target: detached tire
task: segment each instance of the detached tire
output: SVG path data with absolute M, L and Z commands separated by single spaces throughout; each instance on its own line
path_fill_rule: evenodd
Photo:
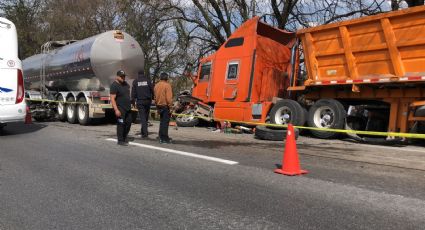
M 67 103 L 66 108 L 67 114 L 66 112 L 68 122 L 71 124 L 73 124 L 77 123 L 77 107 L 75 103 L 74 104 L 75 100 L 73 97 L 71 97 L 67 99 L 68 105 Z
M 290 123 L 295 126 L 303 126 L 305 123 L 307 118 L 306 115 L 305 110 L 297 101 L 286 99 L 282 99 L 284 100 L 279 100 L 272 108 L 270 112 L 270 119 L 271 123 L 282 125 L 286 125 Z
M 176 122 L 177 126 L 182 127 L 193 127 L 199 124 L 199 119 L 195 117 L 193 109 L 190 109 L 186 110 L 181 113 L 183 115 L 178 115 L 176 118 Z
M 89 116 L 89 105 L 85 103 L 87 102 L 85 98 L 83 97 L 78 100 L 79 104 L 77 105 L 76 105 L 78 116 L 77 116 L 79 124 L 85 126 L 89 125 L 91 124 L 91 120 Z
M 66 109 L 67 107 L 62 96 L 63 95 L 60 95 L 57 100 L 59 101 L 58 104 L 57 109 L 58 119 L 63 122 L 67 120 L 67 109 Z
M 339 101 L 332 99 L 322 99 L 318 101 L 310 108 L 308 116 L 308 124 L 310 127 L 319 128 L 340 129 L 344 129 L 346 116 L 346 112 L 343 105 Z M 340 133 L 321 131 L 311 130 L 311 133 L 315 136 L 319 138 L 328 139 L 337 137 Z
M 285 130 L 279 129 L 273 129 L 269 128 L 266 126 L 257 126 L 255 130 L 255 137 L 259 139 L 265 140 L 278 141 L 282 141 L 286 139 L 287 132 L 286 128 Z M 298 129 L 294 129 L 295 131 L 295 138 L 297 139 L 299 135 L 299 133 Z

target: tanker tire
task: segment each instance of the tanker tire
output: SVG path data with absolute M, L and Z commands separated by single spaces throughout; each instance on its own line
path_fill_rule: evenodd
M 277 129 L 273 129 L 269 128 L 266 126 L 257 126 L 255 129 L 255 135 L 254 133 L 255 138 L 264 140 L 277 141 L 282 141 L 286 139 L 287 131 L 288 130 Z M 294 129 L 295 131 L 295 139 L 297 139 L 299 135 L 299 131 L 298 129 Z
M 72 124 L 76 124 L 78 122 L 77 115 L 78 117 L 77 111 L 77 107 L 75 103 L 71 103 L 66 105 L 67 115 L 67 117 L 68 123 Z M 67 102 L 75 102 L 75 99 L 71 97 L 67 99 Z
M 305 124 L 306 120 L 306 116 L 305 109 L 296 101 L 287 99 L 283 99 L 278 101 L 277 102 L 272 108 L 270 112 L 270 119 L 271 123 L 285 125 L 290 123 L 295 126 L 302 126 Z M 272 128 L 275 129 L 277 128 Z
M 346 112 L 343 105 L 339 101 L 332 99 L 321 99 L 312 106 L 310 108 L 308 116 L 308 126 L 316 128 L 324 128 L 326 127 L 332 129 L 344 129 L 346 116 Z M 310 130 L 313 135 L 319 138 L 325 139 L 329 139 L 337 137 L 340 133 L 322 131 Z
M 199 118 L 188 116 L 177 116 L 176 119 L 176 123 L 178 127 L 194 127 L 199 124 Z M 194 117 L 194 113 L 193 109 L 189 109 L 184 111 L 180 114 L 189 115 L 193 115 Z
M 77 106 L 76 104 L 77 112 L 77 118 L 80 125 L 86 126 L 91 124 L 91 119 L 89 116 L 89 109 L 88 104 L 78 104 Z M 81 103 L 85 103 L 87 102 L 85 98 L 83 97 L 82 97 L 77 101 Z
M 67 120 L 67 111 L 66 107 L 67 108 L 66 104 L 63 103 L 63 101 L 64 101 L 62 96 L 59 96 L 57 100 L 60 101 L 58 104 L 57 112 L 59 121 L 62 121 L 63 122 Z

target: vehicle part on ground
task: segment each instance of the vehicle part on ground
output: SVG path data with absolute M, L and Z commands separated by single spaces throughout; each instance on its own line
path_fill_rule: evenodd
M 332 99 L 321 99 L 314 104 L 309 110 L 308 123 L 309 127 L 320 128 L 343 129 L 345 124 L 346 112 L 343 105 L 339 101 Z M 317 137 L 326 139 L 331 138 L 337 137 L 339 133 L 333 132 L 310 130 L 313 135 Z
M 302 126 L 305 124 L 306 120 L 306 115 L 304 110 L 302 106 L 296 101 L 288 99 L 284 99 L 277 101 L 277 103 L 273 105 L 273 106 L 270 112 L 270 117 L 271 123 L 273 123 L 283 125 L 291 124 L 295 126 Z
M 184 127 L 193 127 L 199 124 L 199 118 L 195 117 L 195 110 L 192 108 L 188 108 L 188 109 L 182 112 L 181 115 L 177 115 L 176 120 L 176 122 L 177 126 Z
M 286 139 L 287 132 L 286 128 L 285 130 L 281 129 L 272 129 L 266 126 L 256 126 L 254 134 L 256 138 L 264 140 L 278 141 L 282 141 L 285 139 Z M 297 139 L 299 134 L 299 130 L 297 129 L 295 129 L 295 138 Z

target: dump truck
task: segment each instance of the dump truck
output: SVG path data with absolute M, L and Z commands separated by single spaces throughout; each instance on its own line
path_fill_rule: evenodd
M 131 35 L 119 30 L 112 30 L 81 40 L 49 41 L 42 46 L 42 53 L 27 58 L 23 60 L 24 79 L 27 99 L 32 116 L 37 120 L 43 120 L 56 117 L 60 120 L 83 125 L 89 125 L 93 119 L 104 118 L 108 110 L 112 110 L 109 94 L 109 86 L 115 79 L 118 70 L 124 70 L 128 76 L 126 80 L 130 82 L 137 77 L 138 72 L 144 69 L 144 54 L 139 44 Z
M 197 121 L 196 115 L 201 115 L 209 119 L 220 119 L 244 122 L 267 122 L 279 124 L 291 124 L 316 128 L 347 129 L 366 131 L 401 132 L 412 132 L 425 133 L 425 5 L 397 11 L 299 30 L 294 34 L 265 24 L 257 17 L 248 20 L 213 54 L 201 60 L 197 74 L 192 76 L 194 83 L 191 95 L 179 100 L 191 102 L 178 121 L 179 125 L 194 125 Z M 312 130 L 313 135 L 320 138 L 335 138 L 340 133 Z M 369 140 L 370 136 L 354 135 L 361 140 Z M 389 140 L 394 137 L 384 137 Z

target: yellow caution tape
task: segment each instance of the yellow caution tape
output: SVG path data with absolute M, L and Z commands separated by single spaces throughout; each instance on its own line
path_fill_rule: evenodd
M 388 132 L 366 131 L 354 130 L 336 129 L 324 128 L 320 128 L 300 126 L 294 126 L 294 128 L 310 130 L 318 131 L 333 132 L 351 134 L 369 135 L 374 136 L 397 137 L 414 138 L 421 139 L 425 139 L 425 134 L 408 133 Z M 260 125 L 270 127 L 276 127 L 285 128 L 288 126 L 286 125 L 275 124 L 255 122 L 238 121 L 234 120 L 224 119 L 213 118 L 213 120 L 218 121 L 223 121 L 233 123 L 240 123 L 254 125 Z M 206 120 L 210 119 L 210 118 L 202 116 L 195 116 L 184 114 L 177 114 L 173 113 L 173 115 L 180 116 L 185 116 L 203 119 Z
M 324 128 L 320 128 L 300 126 L 294 126 L 294 128 L 310 130 L 319 131 L 331 132 L 351 134 L 369 135 L 373 136 L 396 137 L 414 138 L 421 139 L 425 139 L 425 134 L 408 133 L 388 132 L 365 131 L 355 130 L 336 129 Z M 286 128 L 288 126 L 286 125 L 275 124 L 256 122 L 240 121 L 234 120 L 215 118 L 211 118 L 203 116 L 197 116 L 182 114 L 173 113 L 172 115 L 179 117 L 185 116 L 188 117 L 198 118 L 206 120 L 210 120 L 212 119 L 216 121 L 223 121 L 233 123 L 239 123 L 251 125 L 259 125 L 263 126 L 272 127 Z M 26 99 L 27 101 L 46 102 L 58 103 L 71 104 L 88 104 L 85 102 L 68 102 L 51 100 L 43 99 Z M 133 109 L 134 112 L 138 110 Z

